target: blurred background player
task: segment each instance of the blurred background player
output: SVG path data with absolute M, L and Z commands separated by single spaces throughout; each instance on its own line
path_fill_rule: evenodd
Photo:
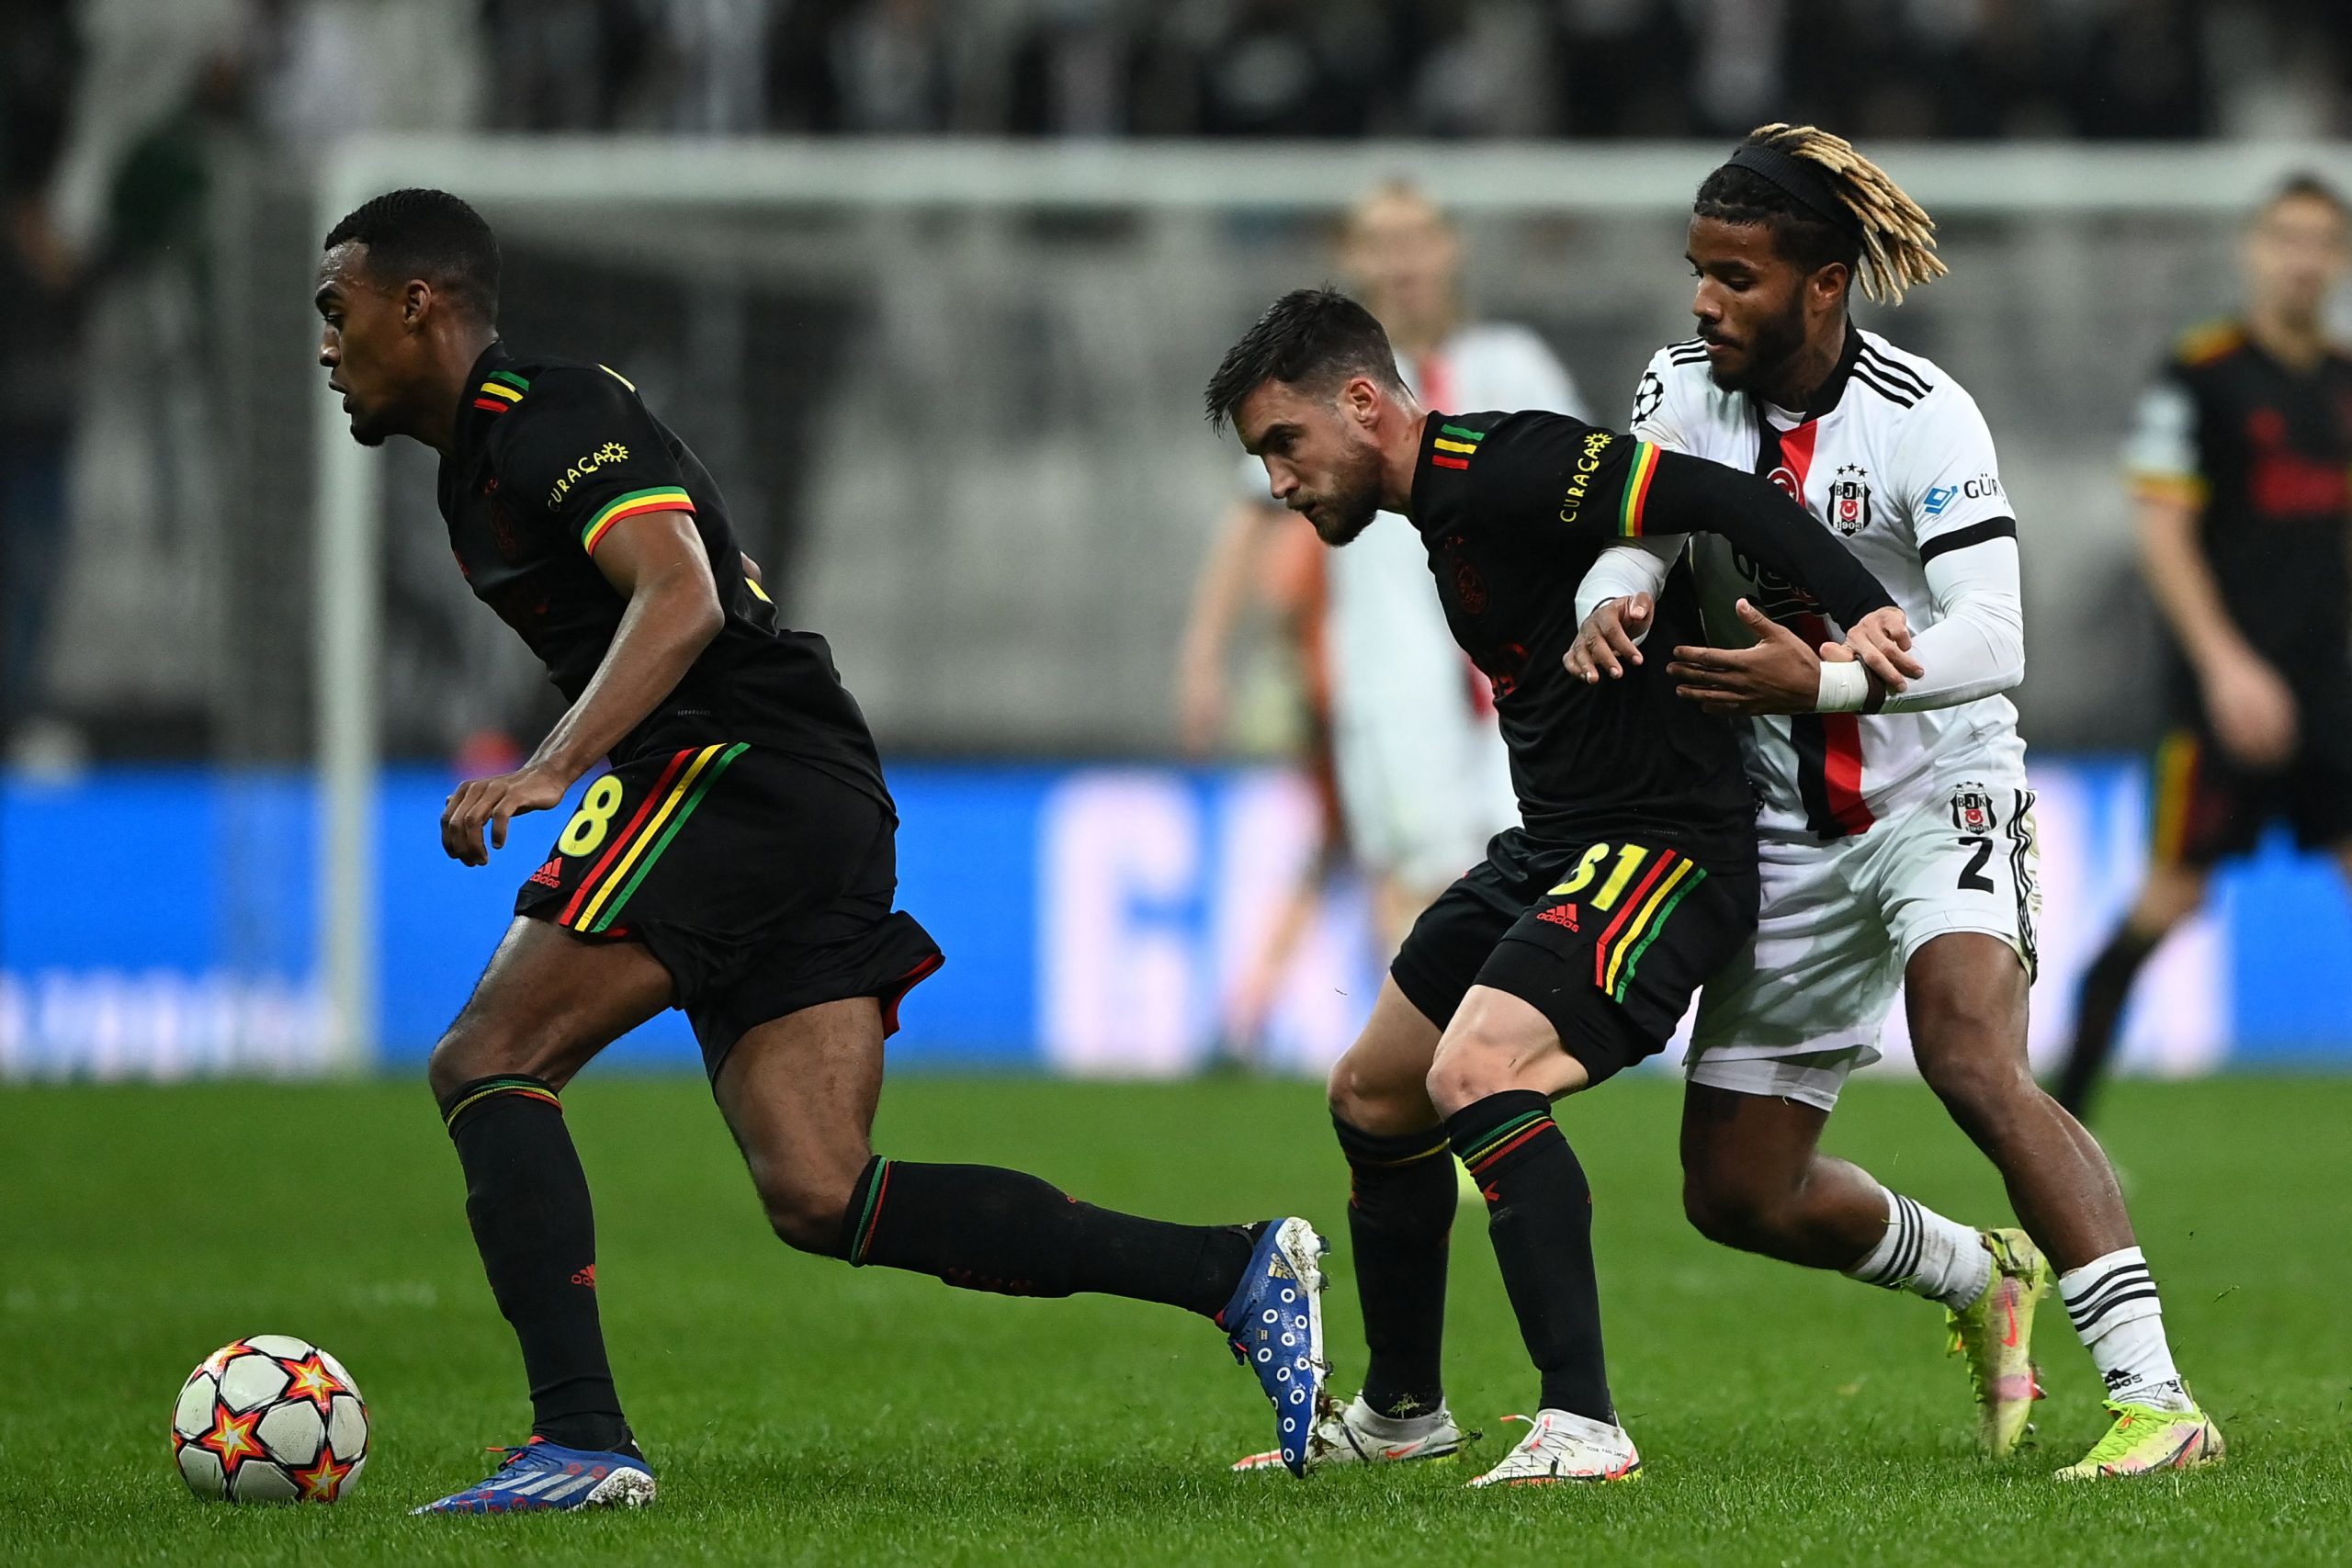
M 1180 701 L 1186 748 L 1198 754 L 1216 745 L 1228 711 L 1227 671 L 1236 630 L 1254 588 L 1273 602 L 1295 639 L 1310 705 L 1306 766 L 1327 807 L 1322 842 L 1227 1001 L 1225 1048 L 1245 1057 L 1256 1048 L 1290 957 L 1307 931 L 1330 879 L 1351 856 L 1372 882 L 1376 935 L 1385 962 L 1421 909 L 1484 853 L 1489 837 L 1517 822 L 1518 808 L 1487 684 L 1456 649 L 1430 588 L 1426 556 L 1407 528 L 1374 528 L 1345 553 L 1319 550 L 1311 532 L 1265 493 L 1264 475 L 1253 460 L 1244 470 L 1245 491 L 1227 512 L 1197 587 L 1180 667 Z M 1426 406 L 1583 413 L 1571 377 L 1537 334 L 1523 326 L 1466 319 L 1462 235 L 1447 216 L 1417 187 L 1397 182 L 1374 188 L 1349 214 L 1340 251 L 1342 270 L 1388 334 L 1406 381 Z
M 2086 974 L 2078 996 L 2076 1032 L 2055 1094 L 2078 1117 L 2086 1116 L 2137 972 L 2168 933 L 2203 904 L 2215 863 L 2250 851 L 2269 821 L 2284 818 L 2304 851 L 2330 852 L 2352 879 L 2352 587 L 2347 579 L 2347 524 L 2352 524 L 2352 360 L 2325 336 L 2324 310 L 2352 262 L 2345 201 L 2336 190 L 2309 175 L 2290 179 L 2255 216 L 2243 243 L 2244 313 L 2186 333 L 2144 396 L 2125 460 L 2135 500 L 2143 570 L 2171 639 L 2165 693 L 2169 726 L 2154 755 L 2152 865 L 2126 916 Z

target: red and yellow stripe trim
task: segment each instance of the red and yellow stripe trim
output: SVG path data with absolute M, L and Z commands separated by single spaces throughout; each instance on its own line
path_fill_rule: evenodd
M 481 384 L 472 402 L 473 408 L 501 414 L 519 400 L 531 385 L 527 379 L 512 372 L 495 371 Z
M 2127 475 L 2131 491 L 2138 499 L 2163 501 L 2196 507 L 2202 507 L 2209 499 L 2210 487 L 2200 475 L 2135 469 Z
M 1647 442 L 1636 442 L 1625 484 L 1617 531 L 1623 537 L 1640 537 L 1644 532 L 1644 513 L 1658 459 L 1658 448 Z
M 2186 852 L 2199 763 L 2199 743 L 2192 731 L 2177 728 L 2166 735 L 2158 749 L 2155 764 L 2155 800 L 2152 851 L 2153 858 L 2157 865 L 2179 864 Z
M 1619 954 L 1612 958 L 1609 973 L 1612 985 L 1611 995 L 1622 1004 L 1645 952 L 1664 930 L 1679 901 L 1705 877 L 1706 873 L 1686 858 L 1664 882 L 1646 907 L 1635 918 L 1619 942 Z
M 1433 444 L 1431 461 L 1435 466 L 1456 469 L 1465 469 L 1487 434 L 1452 423 L 1442 423 Z
M 589 935 L 608 931 L 634 892 L 692 815 L 717 779 L 749 746 L 713 744 L 697 750 L 690 749 L 674 755 L 618 839 L 609 847 L 560 916 L 557 923 Z
M 875 1227 L 885 1199 L 892 1161 L 881 1157 L 866 1189 L 865 1203 L 847 1260 L 854 1266 L 862 1265 L 872 1242 Z
M 1492 1132 L 1464 1156 L 1464 1162 L 1474 1179 L 1479 1178 L 1497 1162 L 1555 1124 L 1548 1111 L 1535 1111 L 1512 1119 Z
M 445 1126 L 453 1125 L 458 1117 L 469 1108 L 495 1097 L 505 1095 L 518 1095 L 560 1108 L 560 1099 L 542 1080 L 529 1077 L 514 1077 L 489 1080 L 469 1091 L 445 1113 Z
M 1374 1159 L 1354 1152 L 1349 1155 L 1350 1163 L 1375 1168 L 1398 1168 L 1418 1163 L 1447 1152 L 1451 1143 L 1441 1132 L 1431 1145 L 1417 1151 L 1398 1157 L 1387 1159 Z
M 696 510 L 689 494 L 678 486 L 664 486 L 634 491 L 613 500 L 596 513 L 583 527 L 582 535 L 583 547 L 592 554 L 610 528 L 625 518 L 646 513 L 674 510 L 692 513 Z
M 1663 926 L 1676 903 L 1705 875 L 1690 860 L 1672 851 L 1665 851 L 1595 944 L 1595 987 L 1622 1003 L 1643 953 Z

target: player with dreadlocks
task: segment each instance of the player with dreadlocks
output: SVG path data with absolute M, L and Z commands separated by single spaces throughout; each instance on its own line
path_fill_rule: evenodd
M 1676 646 L 1667 667 L 1681 695 L 1709 711 L 1749 716 L 1746 760 L 1759 802 L 1760 922 L 1749 948 L 1705 987 L 1694 1030 L 1681 1141 L 1687 1214 L 1712 1239 L 1940 1302 L 1971 1366 L 1985 1450 L 2005 1455 L 2021 1439 L 2039 1386 L 2030 1356 L 2031 1315 L 2054 1268 L 2071 1319 L 2107 1384 L 2112 1428 L 2064 1478 L 2124 1475 L 2214 1463 L 2223 1441 L 2184 1386 L 2166 1344 L 2158 1293 L 2107 1159 L 2092 1136 L 2037 1086 L 2027 1066 L 2027 1024 L 2038 895 L 2032 794 L 2008 691 L 2024 670 L 2018 535 L 1984 420 L 1950 374 L 1849 320 L 1851 288 L 1886 306 L 1944 273 L 1928 215 L 1848 141 L 1815 129 L 1774 124 L 1757 130 L 1700 186 L 1687 236 L 1699 335 L 1658 352 L 1638 384 L 1632 428 L 1643 440 L 1768 476 L 1829 525 L 1899 600 L 1928 675 L 1894 694 L 1828 643 L 1838 635 L 1815 602 L 1703 536 L 1688 541 L 1711 647 Z M 1869 1061 L 1900 982 L 1918 1066 L 1958 1123 L 2000 1170 L 2022 1228 L 1974 1228 L 1949 1220 L 1817 1147 L 1847 1073 Z M 1646 539 L 1604 555 L 1578 591 L 1585 625 L 1566 660 L 1571 672 L 1599 682 L 1639 662 L 1657 593 L 1685 542 Z

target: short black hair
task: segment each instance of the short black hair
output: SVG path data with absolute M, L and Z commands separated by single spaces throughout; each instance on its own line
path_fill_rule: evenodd
M 2352 209 L 2337 188 L 2317 174 L 2306 170 L 2292 173 L 2278 185 L 2258 210 L 2263 216 L 2288 201 L 2307 199 L 2319 201 L 2332 207 L 2339 220 L 2352 220 Z
M 1403 384 L 1386 333 L 1368 309 L 1329 286 L 1289 292 L 1271 305 L 1223 357 L 1205 390 L 1206 418 L 1220 434 L 1250 395 L 1268 380 L 1300 386 L 1328 385 L 1363 374 L 1399 389 Z
M 368 269 L 382 278 L 422 278 L 484 323 L 495 321 L 500 281 L 500 253 L 492 228 L 471 206 L 454 195 L 435 189 L 404 188 L 376 196 L 344 218 L 325 237 L 322 251 L 355 242 L 367 246 Z
M 1692 209 L 1693 217 L 1714 219 L 1734 225 L 1761 224 L 1770 228 L 1776 254 L 1809 275 L 1833 263 L 1845 265 L 1850 273 L 1858 271 L 1861 246 L 1857 238 L 1822 217 L 1754 170 L 1728 164 L 1715 169 L 1698 188 Z

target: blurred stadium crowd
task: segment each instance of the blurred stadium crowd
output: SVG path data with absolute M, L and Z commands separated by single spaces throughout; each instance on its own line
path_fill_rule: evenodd
M 1875 137 L 2033 135 L 2180 138 L 2284 116 L 2316 127 L 2343 126 L 2347 102 L 2324 60 L 2352 54 L 2352 15 L 2322 0 L 2205 6 L 2191 0 L 1035 0 L 1029 4 L 957 5 L 952 0 L 495 0 L 484 7 L 489 68 L 515 92 L 492 111 L 495 123 L 536 129 L 674 128 L 718 131 L 987 132 L 1046 136 L 1669 136 L 1743 132 L 1760 118 L 1819 119 Z M 2271 67 L 2316 43 L 2286 96 L 2308 102 L 2276 103 Z
M 260 643 L 223 585 L 237 574 L 300 564 L 218 547 L 225 491 L 265 465 L 219 458 L 261 414 L 223 393 L 241 329 L 217 307 L 223 275 L 255 264 L 220 213 L 232 168 L 295 167 L 338 135 L 370 130 L 1144 137 L 1716 138 L 1770 118 L 1818 118 L 1861 139 L 2319 137 L 2352 132 L 2352 8 L 2329 0 L 8 0 L 0 27 L 0 728 L 17 759 L 234 753 L 184 715 L 227 710 L 198 686 L 250 688 L 286 649 Z M 55 668 L 70 661 L 80 694 L 59 695 Z

